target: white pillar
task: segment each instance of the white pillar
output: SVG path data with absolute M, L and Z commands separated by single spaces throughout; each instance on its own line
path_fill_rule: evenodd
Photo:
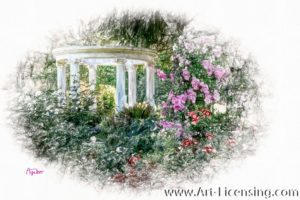
M 94 91 L 95 90 L 96 82 L 97 69 L 98 65 L 96 64 L 91 64 L 88 66 L 89 72 L 89 83 L 90 91 Z
M 79 65 L 80 61 L 77 59 L 69 59 L 68 62 L 70 65 L 70 89 L 71 95 L 74 95 L 79 94 L 80 78 L 79 69 Z
M 150 65 L 152 64 L 147 63 L 146 66 L 146 97 L 147 101 L 151 106 L 155 107 L 154 95 L 155 93 L 155 82 L 154 73 L 155 75 L 154 68 Z
M 116 90 L 117 88 L 116 95 L 116 100 L 117 110 L 120 111 L 122 110 L 124 106 L 127 102 L 127 100 L 125 88 L 125 66 L 126 60 L 124 59 L 116 59 L 117 68 L 116 71 L 117 80 L 116 81 Z
M 56 62 L 57 72 L 57 88 L 59 93 L 62 94 L 63 98 L 65 96 L 66 88 L 66 66 L 63 64 Z
M 128 105 L 130 106 L 134 106 L 136 103 L 136 93 L 137 89 L 136 84 L 136 69 L 132 62 L 127 64 L 128 76 Z
M 96 64 L 90 64 L 89 66 L 88 64 L 89 76 L 89 84 L 90 92 L 94 92 L 95 90 L 96 85 L 97 71 L 98 65 Z M 95 97 L 93 93 L 92 99 L 93 97 L 93 102 L 94 102 L 92 106 L 90 106 L 91 111 L 92 110 L 96 110 L 97 108 L 96 98 Z

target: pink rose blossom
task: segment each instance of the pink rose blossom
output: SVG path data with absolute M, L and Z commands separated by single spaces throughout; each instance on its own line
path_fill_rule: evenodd
M 209 94 L 207 95 L 206 95 L 204 100 L 205 102 L 205 104 L 210 104 L 212 102 L 211 99 L 211 95 Z
M 173 106 L 174 112 L 180 111 L 180 110 L 184 109 L 184 105 L 180 104 L 174 104 Z
M 213 66 L 212 63 L 207 60 L 205 60 L 201 62 L 202 66 L 206 69 L 209 76 L 211 76 L 213 72 L 214 68 L 213 70 Z
M 188 98 L 191 102 L 192 103 L 194 104 L 196 101 L 196 93 L 192 90 L 194 89 L 189 89 L 187 92 Z
M 223 79 L 224 78 L 230 74 L 230 70 L 225 71 L 223 68 L 218 65 L 219 66 L 216 66 L 214 73 L 215 77 L 219 79 Z
M 182 72 L 182 76 L 183 76 L 185 80 L 189 80 L 190 78 L 190 74 L 188 70 L 187 69 L 183 69 Z
M 230 74 L 230 69 L 228 69 L 222 76 L 222 78 L 224 78 Z
M 192 79 L 191 83 L 194 90 L 199 90 L 200 86 L 200 83 L 198 79 L 194 77 L 192 77 Z
M 177 56 L 176 54 L 176 58 L 177 58 L 179 62 L 179 66 L 183 66 L 185 60 L 179 53 Z
M 221 79 L 225 73 L 224 69 L 218 65 L 218 66 L 215 67 L 214 74 L 216 78 Z
M 180 104 L 181 104 L 181 100 L 179 98 L 175 97 L 172 98 L 172 103 L 173 105 Z
M 204 100 L 206 104 L 210 104 L 211 102 L 218 101 L 220 99 L 220 95 L 218 91 L 215 91 L 212 93 L 205 94 L 205 98 Z
M 220 97 L 220 95 L 218 91 L 214 91 L 212 95 L 212 101 L 219 101 Z
M 184 104 L 187 98 L 187 97 L 184 93 L 183 95 L 179 95 L 175 97 L 172 98 L 172 101 L 174 112 L 180 111 L 180 110 L 184 109 Z
M 174 95 L 171 89 L 168 96 L 169 101 L 170 100 L 171 100 Z
M 159 126 L 162 126 L 167 130 L 171 129 L 174 125 L 174 123 L 172 122 L 170 122 L 162 120 L 159 122 Z
M 208 86 L 205 84 L 203 82 L 201 88 L 202 86 L 201 91 L 202 92 L 206 95 L 208 95 L 210 93 L 209 90 Z M 200 82 L 200 84 L 201 84 L 201 83 Z
M 157 73 L 158 77 L 162 79 L 164 82 L 167 78 L 166 77 L 166 74 L 161 71 L 158 69 L 157 68 Z
M 165 116 L 166 114 L 166 110 L 164 110 L 169 108 L 167 107 L 169 107 L 165 101 L 162 101 L 162 109 L 161 107 L 162 111 L 162 115 Z
M 175 79 L 175 75 L 172 73 L 171 72 L 170 77 L 171 80 L 174 84 Z
M 199 82 L 199 85 L 201 88 L 206 86 L 207 85 L 203 82 Z
M 185 104 L 186 98 L 187 100 L 187 95 L 185 94 L 181 94 L 183 95 L 179 95 L 176 97 L 180 99 L 182 104 Z

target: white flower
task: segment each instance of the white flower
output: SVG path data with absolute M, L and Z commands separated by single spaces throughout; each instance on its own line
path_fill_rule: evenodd
M 116 150 L 116 152 L 120 153 L 121 151 L 122 153 L 122 148 L 121 147 L 117 147 Z
M 121 153 L 121 152 L 125 152 L 129 149 L 122 147 L 117 147 L 116 150 L 116 152 Z
M 175 43 L 173 46 L 173 51 L 176 51 L 178 47 L 177 46 Z
M 40 96 L 42 93 L 40 91 L 36 91 L 38 92 L 35 92 L 35 96 Z
M 214 105 L 214 109 L 215 113 L 219 113 L 223 114 L 226 113 L 226 104 L 224 103 L 215 103 Z
M 96 137 L 94 136 L 93 135 L 90 139 L 91 142 L 94 143 L 96 142 Z

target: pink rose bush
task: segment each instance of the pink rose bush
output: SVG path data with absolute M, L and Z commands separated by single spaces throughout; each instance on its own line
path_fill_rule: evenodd
M 171 72 L 168 76 L 160 70 L 157 70 L 158 77 L 164 81 L 170 81 L 176 90 L 173 89 L 169 91 L 169 95 L 162 108 L 162 115 L 171 118 L 174 114 L 184 116 L 196 106 L 200 105 L 204 107 L 210 106 L 212 103 L 220 101 L 221 97 L 219 90 L 225 87 L 227 85 L 222 84 L 224 79 L 230 76 L 230 70 L 220 66 L 218 59 L 220 58 L 223 52 L 222 48 L 219 44 L 215 44 L 214 36 L 204 36 L 194 41 L 187 40 L 183 37 L 180 37 L 178 43 L 175 44 L 173 49 L 175 49 L 171 58 L 173 65 Z M 203 48 L 212 48 L 211 55 L 203 58 Z M 201 57 L 201 59 L 191 59 L 195 57 Z
M 222 98 L 222 94 L 226 86 L 227 80 L 230 76 L 230 70 L 221 65 L 221 58 L 224 52 L 221 45 L 215 42 L 215 36 L 202 36 L 199 38 L 193 38 L 193 40 L 187 36 L 181 36 L 173 48 L 173 55 L 171 56 L 172 66 L 169 74 L 165 74 L 162 70 L 157 70 L 157 74 L 160 79 L 171 83 L 172 87 L 169 91 L 168 98 L 163 101 L 161 108 L 162 118 L 158 125 L 161 129 L 162 134 L 165 132 L 172 133 L 181 140 L 184 147 L 189 147 L 193 141 L 202 141 L 202 146 L 201 151 L 208 154 L 217 154 L 212 144 L 217 136 L 210 131 L 206 133 L 201 133 L 204 125 L 202 122 L 212 120 L 213 116 L 210 111 L 213 104 L 219 102 Z M 203 143 L 204 139 L 208 143 Z

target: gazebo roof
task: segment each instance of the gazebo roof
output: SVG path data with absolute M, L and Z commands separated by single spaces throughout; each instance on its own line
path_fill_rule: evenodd
M 53 54 L 56 59 L 58 63 L 65 63 L 71 59 L 79 59 L 85 63 L 89 64 L 94 63 L 105 65 L 115 65 L 115 59 L 121 58 L 125 59 L 134 64 L 154 63 L 157 57 L 157 52 L 153 50 L 144 48 L 129 47 L 123 46 L 69 46 L 67 47 L 58 48 L 53 50 Z

